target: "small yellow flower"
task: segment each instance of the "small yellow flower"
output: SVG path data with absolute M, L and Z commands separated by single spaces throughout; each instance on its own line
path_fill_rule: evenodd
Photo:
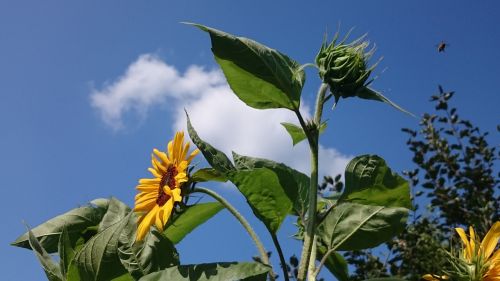
M 425 274 L 422 278 L 428 281 L 437 281 L 448 280 L 449 278 L 448 276 L 444 275 L 440 276 L 433 274 Z
M 480 270 L 483 281 L 500 281 L 500 250 L 497 250 L 493 253 L 497 245 L 500 238 L 500 221 L 496 221 L 485 236 L 480 245 L 476 245 L 477 239 L 473 228 L 469 226 L 469 241 L 464 229 L 460 228 L 455 229 L 461 238 L 463 245 L 462 257 L 467 263 L 479 265 Z
M 454 270 L 444 272 L 449 275 L 425 274 L 422 278 L 428 281 L 435 281 L 451 279 L 451 280 L 484 281 L 500 281 L 500 250 L 495 251 L 500 237 L 500 221 L 496 221 L 480 243 L 473 228 L 469 226 L 469 234 L 468 237 L 464 229 L 460 228 L 455 228 L 462 241 L 463 247 L 459 257 L 453 256 L 450 252 L 450 263 L 457 265 Z
M 154 224 L 159 231 L 162 231 L 170 216 L 174 207 L 174 203 L 182 201 L 181 190 L 182 184 L 188 181 L 187 168 L 192 160 L 200 150 L 194 150 L 188 157 L 189 146 L 189 142 L 184 144 L 184 132 L 177 132 L 173 140 L 168 143 L 167 153 L 154 149 L 152 156 L 152 168 L 148 169 L 155 178 L 140 179 L 139 184 L 136 188 L 139 192 L 135 198 L 135 204 L 134 211 L 141 214 L 138 220 L 138 226 L 136 240 L 141 241 L 149 231 L 150 226 Z

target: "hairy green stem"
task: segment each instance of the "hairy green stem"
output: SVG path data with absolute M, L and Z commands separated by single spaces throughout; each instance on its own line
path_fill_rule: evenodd
M 306 221 L 306 231 L 304 237 L 304 242 L 298 272 L 297 281 L 303 281 L 306 279 L 307 271 L 312 250 L 315 232 L 316 220 L 317 199 L 318 179 L 318 158 L 319 136 L 319 127 L 321 123 L 321 119 L 325 96 L 328 86 L 326 83 L 322 83 L 318 91 L 316 101 L 316 105 L 314 117 L 314 126 L 309 127 L 299 118 L 301 125 L 307 137 L 309 144 L 311 156 L 311 170 L 309 196 L 308 213 Z M 296 112 L 298 117 L 300 116 L 300 113 Z
M 317 237 L 316 235 L 313 239 L 313 241 L 311 253 L 309 261 L 308 270 L 308 272 L 307 277 L 308 275 L 308 280 L 316 280 L 315 267 L 316 258 L 317 250 Z
M 258 236 L 248 222 L 239 211 L 220 195 L 212 190 L 201 187 L 197 187 L 192 190 L 192 192 L 197 192 L 206 194 L 212 197 L 223 205 L 240 223 L 248 233 L 254 242 L 260 254 L 262 262 L 267 265 L 271 266 L 267 253 L 263 245 Z M 275 280 L 274 274 L 272 271 L 270 275 L 271 280 Z
M 276 235 L 276 234 L 271 231 L 269 231 L 270 234 L 272 238 L 274 244 L 278 253 L 284 278 L 285 281 L 289 281 L 289 276 L 288 274 L 286 261 L 283 254 L 282 249 L 280 245 L 279 241 Z

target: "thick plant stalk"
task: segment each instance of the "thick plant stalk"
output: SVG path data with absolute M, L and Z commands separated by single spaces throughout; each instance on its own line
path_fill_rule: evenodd
M 318 91 L 314 119 L 314 126 L 309 127 L 304 122 L 298 111 L 296 113 L 308 140 L 311 153 L 311 170 L 309 196 L 308 213 L 306 221 L 306 229 L 299 267 L 297 281 L 304 281 L 306 277 L 312 250 L 313 242 L 315 233 L 317 201 L 318 177 L 318 158 L 319 136 L 319 129 L 321 122 L 321 118 L 325 96 L 328 86 L 326 83 L 322 83 Z
M 201 187 L 195 187 L 192 192 L 197 192 L 206 194 L 212 197 L 223 205 L 240 223 L 248 233 L 254 242 L 260 254 L 262 262 L 267 265 L 271 266 L 267 253 L 263 245 L 258 236 L 248 222 L 238 210 L 220 195 L 212 190 Z M 271 280 L 275 280 L 274 273 L 270 273 Z

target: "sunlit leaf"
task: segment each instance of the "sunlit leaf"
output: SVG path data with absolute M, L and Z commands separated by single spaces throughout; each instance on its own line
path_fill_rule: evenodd
M 208 203 L 199 203 L 191 206 L 187 208 L 168 226 L 164 232 L 164 234 L 172 243 L 176 244 L 180 242 L 183 238 L 197 227 L 207 221 L 219 212 L 223 207 L 220 203 L 216 202 L 210 202 Z
M 203 168 L 205 169 L 200 169 L 196 171 L 190 176 L 190 180 L 193 182 L 205 182 L 209 181 L 226 182 L 228 179 L 223 175 L 216 170 L 211 168 Z
M 362 87 L 360 91 L 357 92 L 356 96 L 357 96 L 363 99 L 366 99 L 378 101 L 386 103 L 392 106 L 400 111 L 405 113 L 411 116 L 415 117 L 415 115 L 396 104 L 380 93 L 368 87 Z
M 404 229 L 409 210 L 405 208 L 397 207 L 387 207 L 344 202 L 336 206 L 328 214 L 319 227 L 318 231 L 318 235 L 322 242 L 328 249 L 345 250 L 357 250 L 371 248 L 376 246 L 390 239 L 399 233 Z
M 121 237 L 129 242 L 120 246 L 119 247 L 119 257 L 122 264 L 136 280 L 145 275 L 179 264 L 179 257 L 177 252 L 172 243 L 166 238 L 160 234 L 157 230 L 153 230 L 148 233 L 143 241 L 139 242 L 134 241 L 135 235 L 135 227 L 133 231 Z
M 274 49 L 270 48 L 250 39 L 242 37 L 237 37 L 219 30 L 208 27 L 198 24 L 191 24 L 210 34 L 212 49 L 216 60 L 222 69 L 227 80 L 231 88 L 238 97 L 249 106 L 259 109 L 278 108 L 287 108 L 291 110 L 298 110 L 300 102 L 300 97 L 305 78 L 305 73 L 299 64 L 285 55 Z
M 102 219 L 108 208 L 109 200 L 105 199 L 97 199 L 90 202 L 88 206 L 77 208 L 63 214 L 55 217 L 43 223 L 32 229 L 34 235 L 45 250 L 49 253 L 55 253 L 58 249 L 59 237 L 63 228 L 67 228 L 68 233 L 70 236 L 75 233 L 80 233 L 89 227 L 98 225 Z M 25 233 L 16 239 L 12 244 L 19 247 L 30 248 L 28 240 L 28 233 Z
M 391 207 L 403 207 L 408 209 L 412 208 L 409 183 L 396 173 L 392 172 L 383 159 L 376 155 L 364 155 L 353 158 L 346 167 L 345 176 L 345 186 L 344 191 L 340 199 L 341 202 L 345 202 L 358 203 L 366 205 L 371 205 Z
M 136 227 L 135 222 L 135 218 L 132 211 L 130 214 L 98 233 L 89 240 L 76 255 L 73 261 L 77 267 L 78 273 L 82 280 L 92 280 L 96 281 L 103 280 L 109 280 L 121 276 L 127 272 L 124 266 L 122 265 L 118 256 L 118 248 L 120 245 L 120 236 L 124 233 L 131 233 L 132 229 Z
M 28 229 L 28 242 L 33 251 L 37 257 L 49 281 L 63 281 L 63 278 L 61 270 L 59 266 L 45 250 L 39 242 L 38 240 L 31 230 Z
M 287 131 L 291 137 L 292 139 L 293 145 L 295 145 L 306 139 L 307 137 L 303 129 L 299 126 L 291 123 L 283 122 L 281 124 Z M 323 122 L 320 126 L 319 131 L 319 133 L 323 133 L 327 126 L 327 122 Z
M 188 281 L 218 281 L 241 280 L 266 281 L 270 267 L 264 265 L 259 263 L 254 263 L 244 262 L 240 263 L 234 262 L 221 262 L 219 263 L 215 263 L 191 265 L 183 265 L 169 268 L 145 276 L 140 279 L 140 281 L 156 281 L 165 280 Z
M 343 256 L 337 252 L 329 254 L 325 262 L 324 266 L 335 276 L 338 281 L 348 281 L 349 279 L 348 265 Z M 326 247 L 320 245 L 317 249 L 317 260 L 321 260 L 327 251 Z

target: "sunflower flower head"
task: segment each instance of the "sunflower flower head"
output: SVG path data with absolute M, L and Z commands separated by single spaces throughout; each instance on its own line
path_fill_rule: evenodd
M 138 225 L 136 237 L 136 241 L 141 241 L 148 232 L 151 226 L 154 224 L 159 231 L 163 231 L 164 227 L 171 215 L 175 202 L 182 202 L 182 187 L 184 183 L 188 181 L 188 176 L 187 169 L 193 158 L 198 154 L 199 150 L 197 149 L 188 154 L 190 145 L 189 142 L 184 143 L 184 132 L 177 132 L 173 140 L 168 143 L 167 151 L 165 152 L 154 149 L 152 156 L 152 167 L 148 169 L 154 178 L 148 178 L 140 179 L 136 188 L 139 192 L 135 198 L 135 204 L 134 211 L 139 214 Z
M 500 236 L 500 220 L 493 224 L 481 242 L 473 228 L 469 226 L 469 231 L 468 236 L 464 229 L 460 228 L 455 229 L 462 242 L 462 248 L 458 255 L 449 254 L 450 258 L 451 270 L 445 271 L 446 277 L 452 280 L 467 281 L 500 281 L 500 249 L 496 250 Z M 422 277 L 426 280 L 433 281 L 442 280 L 442 277 L 438 279 L 436 275 L 427 274 Z

